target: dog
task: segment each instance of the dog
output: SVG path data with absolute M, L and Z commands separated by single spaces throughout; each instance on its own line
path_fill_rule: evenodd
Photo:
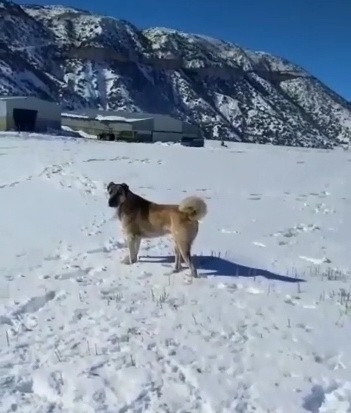
M 202 199 L 196 196 L 191 196 L 184 199 L 178 204 L 159 204 L 148 200 L 132 192 L 126 183 L 117 184 L 111 181 L 107 186 L 107 190 L 109 197 L 108 206 L 117 210 L 117 216 L 121 223 L 126 238 L 126 242 L 129 253 L 121 262 L 125 264 L 133 264 L 137 262 L 141 239 L 161 237 L 170 234 L 173 239 L 175 254 L 175 264 L 173 272 L 178 273 L 181 269 L 181 263 L 182 259 L 189 268 L 193 278 L 198 276 L 197 270 L 192 262 L 191 253 L 191 247 L 198 233 L 199 221 L 206 216 L 208 211 L 206 202 Z

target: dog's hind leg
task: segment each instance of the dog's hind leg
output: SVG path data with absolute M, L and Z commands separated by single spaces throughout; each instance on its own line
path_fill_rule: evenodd
M 192 261 L 191 254 L 191 245 L 187 242 L 178 240 L 177 242 L 177 246 L 180 252 L 181 256 L 188 267 L 189 267 L 190 271 L 192 277 L 197 278 L 198 274 L 196 269 Z
M 176 273 L 180 272 L 181 268 L 181 254 L 179 249 L 176 244 L 174 248 L 175 254 L 175 264 L 173 272 Z
M 122 259 L 121 263 L 126 264 L 128 265 L 133 264 L 138 261 L 137 260 L 138 254 L 141 242 L 141 238 L 139 236 L 133 235 L 128 235 L 126 240 L 128 249 L 129 250 L 127 255 Z

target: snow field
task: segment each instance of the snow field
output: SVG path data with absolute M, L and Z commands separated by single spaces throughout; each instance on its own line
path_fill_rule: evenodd
M 35 135 L 6 134 L 0 137 L 0 412 L 42 412 L 280 412 L 345 413 L 351 409 L 350 338 L 350 247 L 351 153 L 340 150 L 328 151 L 239 144 L 223 148 L 212 142 L 204 148 L 185 148 L 177 145 L 113 143 Z M 170 275 L 173 260 L 172 243 L 166 238 L 143 241 L 138 264 L 126 266 L 119 262 L 126 251 L 120 228 L 107 204 L 106 184 L 111 180 L 128 183 L 133 191 L 157 202 L 174 203 L 191 194 L 203 195 L 210 211 L 201 224 L 193 253 L 201 278 L 189 281 L 187 268 L 183 273 Z

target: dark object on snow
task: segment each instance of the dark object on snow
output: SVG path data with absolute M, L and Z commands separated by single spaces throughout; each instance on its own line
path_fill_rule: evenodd
M 204 147 L 204 139 L 202 138 L 186 138 L 186 137 L 181 139 L 181 145 L 185 146 L 194 147 Z

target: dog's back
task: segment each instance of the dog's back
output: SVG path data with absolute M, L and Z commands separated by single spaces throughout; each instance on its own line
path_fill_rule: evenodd
M 179 204 L 159 204 L 148 200 L 130 191 L 129 191 L 125 201 L 119 208 L 118 215 L 121 221 L 125 231 L 147 238 L 158 237 L 169 233 L 184 232 L 190 231 L 192 234 L 197 233 L 198 225 L 198 220 L 204 217 L 207 212 L 207 207 L 205 203 L 201 198 L 195 197 L 190 197 L 186 198 Z

